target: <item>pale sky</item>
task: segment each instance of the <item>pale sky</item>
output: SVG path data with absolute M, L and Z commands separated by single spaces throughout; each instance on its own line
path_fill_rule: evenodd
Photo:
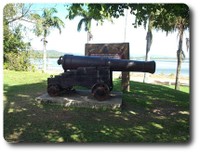
M 92 28 L 93 40 L 89 43 L 115 43 L 128 42 L 130 46 L 130 57 L 139 56 L 145 56 L 146 42 L 146 31 L 143 26 L 136 28 L 131 24 L 134 22 L 134 17 L 129 14 L 127 15 L 126 38 L 124 38 L 125 32 L 125 17 L 121 17 L 113 20 L 113 23 L 106 21 L 101 25 L 97 26 L 96 21 L 92 21 Z M 37 5 L 36 8 L 42 7 L 40 8 L 56 6 L 58 12 L 57 14 L 65 23 L 65 28 L 63 29 L 61 34 L 59 34 L 58 30 L 53 30 L 47 38 L 48 42 L 47 46 L 47 50 L 55 50 L 67 53 L 80 55 L 84 55 L 85 44 L 87 41 L 87 32 L 84 31 L 84 26 L 80 32 L 77 31 L 77 26 L 81 18 L 77 17 L 73 20 L 68 20 L 64 18 L 67 14 L 66 8 L 61 4 L 57 5 L 53 4 L 49 5 L 47 4 L 45 5 Z M 176 53 L 178 46 L 178 41 L 177 32 L 169 33 L 167 37 L 165 32 L 153 30 L 153 42 L 151 47 L 150 56 L 172 57 L 176 57 Z M 30 37 L 33 49 L 42 50 L 43 48 L 41 40 L 42 37 L 37 37 L 32 34 L 29 34 L 29 39 Z M 183 49 L 185 52 L 187 58 L 189 58 L 189 53 L 186 51 L 185 38 L 190 36 L 187 30 L 184 35 Z

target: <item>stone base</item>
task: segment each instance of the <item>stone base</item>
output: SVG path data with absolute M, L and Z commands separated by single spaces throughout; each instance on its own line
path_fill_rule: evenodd
M 91 94 L 91 91 L 89 90 L 76 90 L 76 91 L 57 97 L 51 97 L 46 93 L 36 98 L 36 102 L 37 101 L 40 103 L 51 104 L 55 104 L 67 107 L 80 107 L 99 108 L 109 108 L 113 109 L 118 108 L 121 106 L 122 102 L 122 92 L 112 92 L 111 91 L 110 96 L 107 100 L 103 101 L 99 101 L 94 98 Z

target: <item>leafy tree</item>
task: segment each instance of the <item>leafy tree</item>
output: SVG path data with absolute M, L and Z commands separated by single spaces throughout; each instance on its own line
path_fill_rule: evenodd
M 153 40 L 153 36 L 152 31 L 155 27 L 154 24 L 156 21 L 156 17 L 160 15 L 160 11 L 161 7 L 162 4 L 130 4 L 129 6 L 131 11 L 129 12 L 135 16 L 135 23 L 133 23 L 134 27 L 137 28 L 139 26 L 143 25 L 146 30 L 146 26 L 147 27 L 146 42 L 146 52 L 145 61 L 148 61 L 150 59 L 149 54 Z M 145 72 L 143 82 L 146 82 L 148 78 L 148 76 Z M 147 24 L 148 22 L 148 26 Z
M 4 52 L 4 67 L 5 69 L 14 70 L 19 70 L 23 71 L 32 70 L 33 68 L 30 63 L 29 58 L 29 54 L 30 44 L 28 43 L 23 42 L 23 37 L 21 31 L 21 26 L 17 26 L 13 31 L 7 29 L 5 33 L 4 34 L 4 41 L 3 39 L 4 45 L 3 44 Z M 4 29 L 9 28 L 5 24 Z
M 21 31 L 21 27 L 20 25 L 15 28 L 16 29 L 10 30 L 9 27 L 6 25 L 4 25 L 4 44 L 3 49 L 4 47 L 4 53 L 13 52 L 18 53 L 19 51 L 23 51 L 27 49 L 30 45 L 29 43 L 25 43 L 23 40 L 23 37 Z
M 183 4 L 158 4 L 160 3 L 152 4 L 141 4 L 137 3 L 139 4 L 87 4 L 87 13 L 91 15 L 89 15 L 90 19 L 93 19 L 97 21 L 101 21 L 102 24 L 105 19 L 119 18 L 120 16 L 124 16 L 124 10 L 126 9 L 130 9 L 130 13 L 135 16 L 135 21 L 133 24 L 135 28 L 142 25 L 146 28 L 146 24 L 148 23 L 148 29 L 146 39 L 147 39 L 146 52 L 146 59 L 148 59 L 148 53 L 150 49 L 152 42 L 152 29 L 155 28 L 155 29 L 165 31 L 166 33 L 178 31 L 179 41 L 177 53 L 177 67 L 176 78 L 175 89 L 179 89 L 179 79 L 181 67 L 181 64 L 184 58 L 184 52 L 182 48 L 183 36 L 184 31 L 189 28 L 189 9 L 187 5 Z M 76 5 L 71 5 L 69 8 L 69 19 L 72 15 L 72 19 L 76 16 L 80 15 L 79 12 L 80 8 L 86 4 L 74 4 Z M 187 49 L 189 42 L 189 37 L 187 43 Z
M 24 38 L 22 32 L 24 28 L 22 25 L 17 22 L 18 21 L 26 17 L 29 11 L 30 7 L 28 4 L 27 6 L 29 6 L 28 8 L 23 5 L 25 4 L 19 4 L 21 3 L 16 4 L 12 3 L 14 4 L 8 4 L 4 7 L 3 14 L 3 36 L 4 62 L 4 67 L 5 69 L 18 70 L 28 70 L 32 67 L 31 66 L 29 59 L 29 55 L 28 51 L 30 48 L 30 43 L 28 42 L 29 43 L 24 42 Z M 23 10 L 27 10 L 24 13 Z
M 160 10 L 161 11 L 159 16 L 157 18 L 157 23 L 160 22 L 159 24 L 155 24 L 155 28 L 159 28 L 167 32 L 173 32 L 177 31 L 178 33 L 179 40 L 177 54 L 177 65 L 176 76 L 175 89 L 179 91 L 180 85 L 179 79 L 180 75 L 181 67 L 182 62 L 185 57 L 185 56 L 184 52 L 182 48 L 183 44 L 183 34 L 186 29 L 189 29 L 189 9 L 187 5 L 183 4 L 164 4 Z M 187 41 L 186 43 L 188 43 Z
M 32 4 L 15 3 L 14 3 L 11 3 L 7 4 L 4 8 L 4 16 L 3 14 L 5 24 L 8 24 L 6 25 L 13 23 L 13 22 L 21 20 L 22 21 L 26 21 L 30 22 L 29 18 L 28 20 L 31 10 L 31 8 Z
M 54 8 L 50 8 L 52 9 L 44 9 L 42 15 L 36 14 L 31 14 L 31 19 L 36 22 L 35 27 L 34 34 L 35 32 L 36 36 L 41 36 L 43 37 L 41 41 L 43 42 L 43 63 L 44 61 L 43 67 L 43 71 L 46 72 L 46 46 L 48 42 L 46 39 L 52 29 L 55 28 L 59 30 L 59 33 L 61 33 L 61 28 L 64 27 L 64 22 L 58 17 L 54 15 L 58 11 Z
M 168 35 L 168 32 L 173 32 L 178 31 L 179 41 L 177 53 L 177 67 L 176 78 L 175 89 L 179 89 L 180 84 L 179 81 L 181 66 L 181 64 L 184 58 L 184 52 L 182 49 L 183 36 L 184 30 L 188 29 L 189 27 L 189 9 L 187 5 L 183 4 L 132 4 L 130 5 L 129 5 L 131 9 L 131 13 L 136 16 L 135 21 L 136 26 L 138 25 L 142 25 L 142 23 L 145 27 L 148 20 L 149 19 L 151 19 L 152 23 L 151 27 L 160 30 L 165 31 Z M 147 35 L 150 39 L 151 33 L 150 35 L 149 25 Z M 189 43 L 189 38 L 186 43 L 187 47 Z M 147 46 L 150 46 L 151 42 L 150 40 L 150 43 L 147 43 Z M 148 52 L 148 47 L 146 50 L 146 56 Z M 148 34 L 149 31 L 149 36 Z

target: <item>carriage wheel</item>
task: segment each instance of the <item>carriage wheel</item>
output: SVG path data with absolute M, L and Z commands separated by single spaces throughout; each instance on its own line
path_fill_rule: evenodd
M 60 89 L 58 85 L 49 85 L 47 91 L 50 96 L 54 97 L 59 95 L 60 91 Z
M 106 100 L 109 96 L 110 91 L 108 85 L 104 83 L 99 83 L 95 84 L 92 88 L 92 93 L 95 98 L 100 101 Z

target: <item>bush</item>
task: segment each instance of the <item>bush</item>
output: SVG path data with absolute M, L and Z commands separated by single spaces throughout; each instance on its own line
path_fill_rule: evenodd
M 27 52 L 19 52 L 17 53 L 11 52 L 4 54 L 4 69 L 12 70 L 21 71 L 34 71 L 35 69 L 33 65 L 31 65 L 29 57 L 29 53 Z

